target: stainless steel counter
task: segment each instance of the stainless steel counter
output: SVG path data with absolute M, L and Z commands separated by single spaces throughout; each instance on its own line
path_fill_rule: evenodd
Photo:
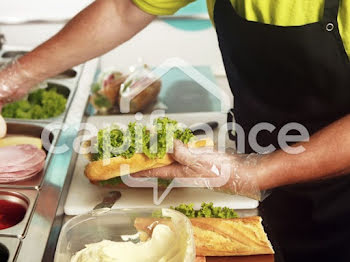
M 28 228 L 28 234 L 22 244 L 17 260 L 20 262 L 24 261 L 28 262 L 45 261 L 53 261 L 54 253 L 58 237 L 64 216 L 63 207 L 65 199 L 71 179 L 70 164 L 76 162 L 71 148 L 69 151 L 63 154 L 53 155 L 52 159 L 52 163 L 48 169 L 37 201 L 37 205 L 31 222 Z M 65 122 L 67 129 L 63 129 L 57 142 L 57 145 L 68 144 L 75 138 L 78 132 L 76 128 L 82 121 L 85 108 L 88 100 L 91 85 L 99 61 L 95 59 L 84 65 L 84 70 L 70 108 L 67 114 Z
M 48 152 L 44 170 L 32 180 L 20 183 L 6 184 L 0 184 L 0 195 L 7 193 L 19 194 L 28 203 L 27 211 L 23 220 L 15 226 L 4 230 L 0 230 L 0 253 L 2 257 L 7 255 L 3 252 L 8 252 L 9 257 L 8 261 L 26 262 L 53 261 L 53 257 L 59 232 L 62 225 L 63 213 L 63 206 L 70 181 L 70 172 L 69 168 L 71 160 L 74 164 L 74 155 L 71 148 L 63 154 L 55 154 Z M 10 120 L 9 131 L 15 134 L 23 133 L 19 129 L 25 129 L 25 133 L 40 137 L 42 128 L 51 128 L 46 125 L 55 123 L 56 128 L 52 129 L 52 138 L 50 141 L 52 146 L 64 144 L 69 145 L 72 140 L 78 134 L 77 126 L 82 122 L 85 107 L 87 103 L 91 85 L 99 62 L 95 59 L 87 63 L 74 68 L 78 73 L 71 79 L 59 80 L 61 79 L 52 80 L 52 82 L 62 84 L 70 89 L 66 110 L 62 115 L 54 119 L 44 120 Z M 0 51 L 0 58 L 4 52 Z M 62 131 L 59 127 L 63 127 Z

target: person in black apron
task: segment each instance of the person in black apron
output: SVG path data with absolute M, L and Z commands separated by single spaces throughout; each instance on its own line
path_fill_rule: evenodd
M 350 63 L 339 32 L 337 20 L 340 0 L 325 0 L 324 16 L 323 21 L 302 26 L 283 27 L 248 21 L 236 13 L 229 0 L 217 0 L 214 9 L 214 20 L 228 79 L 235 98 L 235 108 L 229 116 L 229 122 L 233 114 L 237 123 L 242 126 L 246 134 L 258 123 L 265 122 L 273 124 L 276 128 L 276 132 L 259 132 L 258 142 L 262 147 L 271 144 L 278 148 L 277 132 L 285 123 L 296 122 L 304 125 L 312 134 L 342 117 L 350 113 Z M 347 241 L 350 231 L 349 219 L 350 215 L 350 175 L 318 182 L 287 186 L 278 188 L 260 205 L 260 211 L 263 217 L 266 230 L 277 252 L 276 261 L 350 261 L 350 252 Z M 66 26 L 64 30 L 32 52 L 25 55 L 0 72 L 0 106 L 23 95 L 39 82 L 89 58 L 99 55 L 119 45 L 134 35 L 151 22 L 156 16 L 140 10 L 128 1 L 96 1 L 82 12 Z M 245 153 L 254 153 L 247 142 Z M 180 172 L 187 169 L 178 165 Z M 90 42 L 80 40 L 90 38 Z M 167 6 L 172 1 L 165 1 Z
M 312 134 L 340 118 L 350 113 L 350 63 L 338 29 L 337 18 L 340 0 L 326 0 L 323 20 L 319 22 L 300 26 L 283 27 L 248 21 L 237 14 L 229 0 L 217 0 L 214 11 L 214 21 L 229 83 L 235 99 L 235 107 L 229 115 L 228 122 L 232 122 L 233 114 L 237 124 L 241 125 L 247 134 L 254 125 L 261 122 L 269 122 L 277 127 L 275 133 L 260 132 L 257 140 L 262 147 L 272 144 L 278 148 L 277 132 L 285 123 L 296 122 L 304 125 Z M 288 186 L 275 189 L 269 197 L 262 202 L 259 208 L 267 231 L 277 251 L 276 261 L 350 261 L 350 251 L 347 240 L 350 235 L 350 175 L 338 178 L 305 184 Z M 246 153 L 254 153 L 246 140 Z

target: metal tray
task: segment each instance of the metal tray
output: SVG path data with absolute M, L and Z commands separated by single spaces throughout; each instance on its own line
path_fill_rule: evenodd
M 48 80 L 48 85 L 45 89 L 49 90 L 53 88 L 56 88 L 57 92 L 58 93 L 63 95 L 67 100 L 66 107 L 63 113 L 56 117 L 44 119 L 31 119 L 11 118 L 6 118 L 4 119 L 9 120 L 21 122 L 29 122 L 27 123 L 40 122 L 44 123 L 53 122 L 62 122 L 64 119 L 67 113 L 72 100 L 74 91 L 72 87 L 67 87 L 70 85 L 64 85 L 57 81 L 54 81 L 50 80 L 49 82 Z
M 51 153 L 46 151 L 47 155 L 46 157 L 46 161 L 44 169 L 38 174 L 34 177 L 30 179 L 13 183 L 3 184 L 0 183 L 0 189 L 5 188 L 13 188 L 34 189 L 38 190 L 41 186 L 43 181 L 46 169 L 50 163 Z M 41 135 L 45 128 L 43 125 L 24 124 L 18 123 L 10 122 L 7 124 L 8 132 L 6 133 L 13 135 L 22 135 L 41 138 Z M 49 139 L 51 147 L 55 145 L 58 134 L 58 132 L 54 133 L 50 132 Z
M 38 191 L 34 190 L 25 190 L 11 189 L 7 190 L 1 189 L 0 192 L 0 198 L 6 198 L 6 196 L 13 196 L 17 198 L 21 201 L 27 202 L 27 210 L 25 215 L 22 221 L 16 225 L 12 227 L 6 229 L 0 230 L 0 237 L 3 236 L 7 236 L 16 237 L 20 239 L 24 238 L 26 233 L 26 230 L 31 218 L 38 194 Z
M 11 237 L 0 237 L 0 258 L 4 258 L 2 257 L 7 254 L 2 254 L 5 252 L 8 253 L 8 262 L 11 262 L 16 261 L 16 258 L 20 249 L 21 243 L 21 242 L 19 239 Z
M 36 122 L 41 123 L 59 122 L 63 122 L 65 119 L 76 91 L 80 79 L 83 71 L 84 65 L 80 65 L 71 69 L 69 69 L 53 77 L 48 79 L 47 82 L 55 85 L 62 86 L 58 92 L 65 94 L 68 93 L 62 89 L 68 89 L 69 93 L 66 97 L 67 98 L 67 102 L 65 111 L 60 115 L 56 117 L 52 118 L 44 119 L 6 119 L 19 122 L 36 123 Z M 10 46 L 5 45 L 1 51 L 0 49 L 0 67 L 11 61 L 13 59 L 19 56 L 24 54 L 29 51 L 28 47 Z

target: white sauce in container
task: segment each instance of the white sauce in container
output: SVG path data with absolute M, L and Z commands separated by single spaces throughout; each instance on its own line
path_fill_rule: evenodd
M 182 262 L 180 258 L 174 260 L 174 254 L 180 251 L 180 246 L 175 233 L 167 226 L 159 224 L 153 230 L 152 238 L 145 242 L 141 242 L 136 244 L 132 242 L 115 242 L 107 240 L 92 244 L 86 245 L 86 248 L 78 252 L 71 260 L 71 262 L 117 262 L 121 261 L 126 262 L 165 262 L 170 261 Z

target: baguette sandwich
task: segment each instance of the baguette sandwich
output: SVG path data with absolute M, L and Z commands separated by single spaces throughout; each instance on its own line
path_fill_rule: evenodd
M 262 218 L 258 216 L 242 218 L 239 218 L 235 215 L 228 215 L 231 209 L 220 209 L 219 213 L 223 218 L 219 218 L 215 213 L 219 208 L 212 208 L 212 203 L 208 204 L 203 204 L 201 210 L 211 210 L 210 215 L 203 213 L 208 217 L 194 217 L 187 209 L 185 212 L 183 206 L 176 210 L 184 211 L 185 215 L 190 216 L 190 220 L 193 228 L 196 247 L 196 255 L 201 257 L 212 256 L 244 256 L 253 255 L 274 254 L 272 246 L 266 234 L 262 225 Z M 169 225 L 169 219 L 163 218 L 136 218 L 134 225 L 139 232 L 141 234 L 150 236 L 154 227 L 159 223 Z M 192 208 L 191 205 L 186 208 Z
M 116 114 L 121 113 L 121 105 L 125 100 L 129 105 L 129 111 L 126 113 L 133 113 L 145 111 L 155 104 L 157 100 L 162 86 L 161 81 L 153 77 L 149 68 L 145 65 L 136 67 L 135 71 L 128 75 L 124 75 L 120 72 L 116 71 L 106 72 L 101 73 L 97 81 L 92 85 L 92 93 L 90 98 L 90 102 L 98 114 Z
M 145 170 L 162 167 L 172 164 L 174 160 L 168 152 L 172 145 L 173 139 L 179 139 L 190 147 L 198 147 L 213 146 L 213 142 L 209 139 L 197 140 L 190 129 L 182 129 L 178 127 L 176 121 L 165 118 L 159 118 L 154 121 L 160 128 L 152 135 L 152 131 L 143 126 L 138 126 L 134 123 L 129 124 L 128 129 L 124 135 L 118 127 L 114 127 L 107 129 L 100 130 L 95 142 L 91 141 L 85 142 L 85 146 L 95 148 L 95 153 L 90 153 L 87 157 L 90 161 L 85 170 L 85 174 L 91 183 L 106 187 L 121 188 L 125 187 L 121 180 L 121 176 L 130 174 Z M 126 139 L 130 142 L 127 148 L 113 150 L 113 147 L 121 146 Z M 151 137 L 156 134 L 158 142 L 151 146 Z M 166 188 L 168 181 L 158 182 Z M 121 168 L 122 165 L 128 165 L 129 169 L 127 170 Z M 142 135 L 142 139 L 136 134 L 138 129 Z M 169 138 L 169 132 L 174 135 Z
M 92 85 L 92 93 L 90 98 L 90 102 L 97 112 L 99 114 L 104 114 L 115 113 L 116 109 L 119 98 L 120 88 L 122 84 L 126 79 L 128 77 L 119 72 L 112 72 L 110 73 L 104 73 L 100 76 L 98 81 Z

